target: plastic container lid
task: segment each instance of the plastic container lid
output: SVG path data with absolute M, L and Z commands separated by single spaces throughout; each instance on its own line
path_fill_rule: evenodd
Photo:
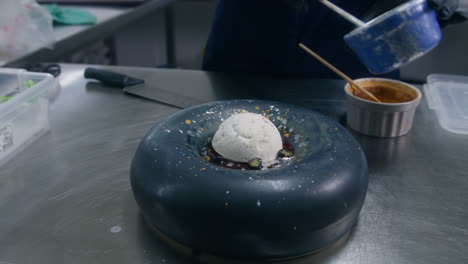
M 468 76 L 463 76 L 440 74 L 430 74 L 427 79 L 427 83 L 424 87 L 429 106 L 429 107 L 435 111 L 441 127 L 451 132 L 461 134 L 468 134 Z

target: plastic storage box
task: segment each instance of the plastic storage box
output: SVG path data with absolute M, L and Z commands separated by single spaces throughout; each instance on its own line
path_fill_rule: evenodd
M 48 74 L 27 72 L 25 70 L 0 68 L 0 166 L 12 158 L 19 152 L 49 130 L 48 107 L 49 102 L 47 92 L 48 88 L 56 85 L 56 81 L 54 77 Z
M 427 79 L 427 83 L 424 88 L 429 107 L 435 111 L 441 127 L 451 132 L 461 134 L 468 134 L 468 76 L 463 76 L 440 74 L 430 74 Z

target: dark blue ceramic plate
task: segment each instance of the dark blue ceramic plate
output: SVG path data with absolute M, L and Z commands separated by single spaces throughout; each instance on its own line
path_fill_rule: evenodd
M 131 174 L 131 185 L 137 202 L 149 223 L 167 236 L 186 246 L 204 252 L 227 257 L 254 259 L 280 259 L 304 255 L 326 248 L 347 233 L 355 223 L 364 200 L 367 188 L 367 162 L 358 144 L 345 128 L 325 116 L 304 108 L 277 102 L 250 100 L 235 100 L 209 103 L 180 111 L 154 127 L 141 141 L 132 163 Z M 228 117 L 242 111 L 264 114 L 279 128 L 281 133 L 295 148 L 295 156 L 291 162 L 280 168 L 259 171 L 251 170 L 244 171 L 224 168 L 206 161 L 202 158 L 201 149 L 214 134 L 221 122 Z

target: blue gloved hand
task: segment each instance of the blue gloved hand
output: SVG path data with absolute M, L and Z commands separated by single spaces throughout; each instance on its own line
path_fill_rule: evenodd
M 428 6 L 436 11 L 440 25 L 443 27 L 452 24 L 460 23 L 465 21 L 468 19 L 468 15 L 467 10 L 463 10 L 463 6 L 468 4 L 468 0 L 427 0 Z

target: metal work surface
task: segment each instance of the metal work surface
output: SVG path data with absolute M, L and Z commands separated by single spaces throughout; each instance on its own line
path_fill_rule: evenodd
M 87 10 L 96 16 L 97 20 L 96 25 L 55 25 L 54 28 L 55 41 L 53 49 L 48 49 L 44 48 L 30 52 L 22 57 L 9 61 L 0 61 L 0 66 L 15 67 L 22 67 L 27 64 L 48 61 L 56 59 L 69 53 L 94 41 L 102 39 L 111 35 L 117 30 L 129 24 L 134 21 L 151 13 L 164 8 L 176 0 L 153 0 L 136 7 L 112 6 L 66 6 Z
M 200 253 L 194 255 L 185 249 L 171 245 L 157 238 L 144 223 L 132 195 L 129 182 L 130 163 L 139 141 L 152 126 L 179 109 L 125 94 L 119 89 L 87 84 L 83 77 L 84 65 L 62 65 L 61 89 L 50 93 L 54 96 L 50 108 L 51 130 L 0 169 L 0 263 L 71 263 L 250 263 L 222 259 Z M 407 135 L 392 139 L 371 138 L 353 133 L 363 147 L 369 162 L 369 190 L 357 225 L 347 238 L 330 248 L 316 254 L 279 263 L 468 263 L 468 207 L 466 191 L 468 187 L 468 138 L 443 131 L 424 99 L 417 111 L 413 130 Z M 319 111 L 342 123 L 345 119 L 344 82 L 335 80 L 290 79 L 278 77 L 229 75 L 190 71 L 135 68 L 112 68 L 137 77 L 145 78 L 147 82 L 162 89 L 168 89 L 205 100 L 240 98 L 260 98 L 297 104 Z

